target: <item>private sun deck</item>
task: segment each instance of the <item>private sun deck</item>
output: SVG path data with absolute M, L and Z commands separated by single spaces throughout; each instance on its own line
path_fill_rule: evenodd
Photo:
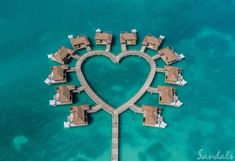
M 67 63 L 67 62 L 74 53 L 74 50 L 68 49 L 70 48 L 62 47 L 57 51 L 57 52 L 53 54 L 49 54 L 48 57 L 50 59 L 61 64 L 63 64 Z
M 96 32 L 95 36 L 96 44 L 99 45 L 105 45 L 113 43 L 112 42 L 112 34 L 107 32 Z
M 56 89 L 56 96 L 55 94 L 53 99 L 52 101 L 51 99 L 49 104 L 53 106 L 61 105 L 72 104 L 73 102 L 73 94 L 72 94 L 75 89 L 76 89 L 75 85 L 68 85 L 64 86 L 58 86 Z
M 67 119 L 67 122 L 64 122 L 64 127 L 67 128 L 75 127 L 79 126 L 83 126 L 88 125 L 88 121 L 87 112 L 89 110 L 89 106 L 87 105 L 82 105 L 78 106 L 74 106 L 70 108 L 70 114 Z
M 87 37 L 85 36 L 79 35 L 75 38 L 74 39 L 73 35 L 69 35 L 68 37 L 69 37 L 71 44 L 74 50 L 79 50 L 85 48 L 89 51 L 90 49 L 90 43 Z
M 171 47 L 165 47 L 167 48 L 160 49 L 158 52 L 158 53 L 163 60 L 167 65 L 170 65 L 184 58 L 184 56 L 185 55 L 181 54 L 180 55 L 175 52 Z
M 67 82 L 67 74 L 66 70 L 68 70 L 68 65 L 61 65 L 59 66 L 55 66 L 51 67 L 51 73 L 48 77 L 44 82 L 49 85 L 52 84 L 58 83 L 62 83 Z
M 149 48 L 157 51 L 158 49 L 165 37 L 161 35 L 160 34 L 159 38 L 156 37 L 152 35 L 146 35 L 142 43 L 142 50 L 146 49 L 144 48 Z
M 160 108 L 147 105 L 143 105 L 142 107 L 143 113 L 143 125 L 146 126 L 162 128 L 164 128 L 168 125 L 163 121 L 163 117 L 161 115 L 162 112 Z
M 159 97 L 159 104 L 163 105 L 167 105 L 171 106 L 180 107 L 182 104 L 183 103 L 178 100 L 178 96 L 176 96 L 176 89 L 172 87 L 168 86 L 158 86 L 157 91 L 158 89 Z
M 165 74 L 165 83 L 174 84 L 182 86 L 186 84 L 188 83 L 183 79 L 182 73 L 182 69 L 177 67 L 171 66 L 164 66 Z

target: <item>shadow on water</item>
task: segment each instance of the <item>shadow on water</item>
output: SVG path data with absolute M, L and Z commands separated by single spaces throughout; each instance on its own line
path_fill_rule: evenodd
M 78 99 L 79 101 L 77 94 L 78 93 L 72 93 L 72 99 L 73 103 L 78 103 Z
M 87 114 L 88 118 L 89 124 L 93 124 L 94 122 L 94 117 L 91 117 L 93 116 L 89 113 Z

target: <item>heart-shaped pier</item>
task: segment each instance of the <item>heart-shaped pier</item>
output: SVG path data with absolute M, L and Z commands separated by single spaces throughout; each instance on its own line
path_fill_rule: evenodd
M 81 85 L 92 100 L 98 105 L 99 105 L 105 110 L 111 114 L 119 114 L 126 110 L 131 106 L 137 102 L 144 94 L 153 81 L 156 71 L 156 64 L 152 58 L 148 55 L 145 53 L 137 51 L 127 51 L 123 52 L 116 56 L 113 54 L 109 52 L 99 50 L 97 51 L 91 51 L 84 55 L 80 57 L 76 64 L 76 69 L 77 75 Z M 100 56 L 98 55 L 105 56 L 110 59 L 113 63 L 118 64 L 123 59 L 127 57 L 134 56 L 141 57 L 149 63 L 150 69 L 148 76 L 144 83 L 137 93 L 131 98 L 128 101 L 116 108 L 110 105 L 96 94 L 90 85 L 89 85 L 84 76 L 82 69 L 83 64 L 85 61 L 87 59 L 94 56 Z

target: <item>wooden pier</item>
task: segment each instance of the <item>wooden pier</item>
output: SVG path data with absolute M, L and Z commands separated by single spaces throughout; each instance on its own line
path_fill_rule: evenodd
M 158 58 L 162 57 L 158 54 L 155 55 L 151 58 L 154 60 L 160 59 Z
M 102 106 L 100 105 L 96 105 L 92 107 L 91 108 L 88 112 L 89 113 L 94 113 L 102 109 Z
M 118 161 L 118 116 L 129 108 L 136 112 L 137 113 L 142 113 L 142 109 L 134 104 L 143 96 L 146 91 L 151 90 L 150 86 L 155 76 L 156 72 L 156 64 L 154 60 L 148 55 L 139 51 L 125 51 L 125 50 L 120 54 L 116 56 L 108 51 L 97 50 L 95 51 L 91 51 L 86 54 L 81 56 L 78 60 L 76 64 L 76 72 L 79 79 L 80 83 L 83 88 L 78 88 L 81 89 L 76 91 L 80 91 L 84 90 L 88 95 L 97 105 L 95 106 L 89 111 L 90 113 L 95 112 L 101 109 L 102 108 L 103 109 L 112 115 L 112 161 Z M 87 82 L 83 74 L 82 69 L 82 65 L 84 61 L 88 58 L 95 56 L 104 56 L 110 58 L 114 63 L 119 64 L 120 60 L 128 56 L 137 56 L 144 59 L 149 63 L 150 67 L 150 71 L 148 76 L 145 82 L 139 91 L 127 102 L 116 109 L 102 100 L 92 89 Z
M 157 73 L 158 72 L 165 73 L 165 69 L 161 68 L 156 68 Z
M 78 60 L 80 57 L 79 55 L 73 54 L 75 55 L 71 55 L 71 57 Z
M 146 46 L 142 46 L 140 50 L 140 51 L 144 53 L 146 48 Z
M 106 47 L 105 51 L 107 51 L 107 52 L 111 50 L 111 44 L 107 44 Z
M 158 88 L 156 88 L 150 87 L 146 90 L 152 94 L 153 93 L 159 93 Z
M 87 52 L 91 51 L 91 47 L 89 46 L 84 47 L 86 48 Z
M 84 87 L 82 86 L 83 87 L 79 87 L 72 91 L 75 93 L 82 93 L 80 92 L 84 91 Z
M 143 113 L 142 108 L 135 105 L 131 105 L 130 108 L 132 110 L 136 113 Z
M 112 119 L 112 161 L 118 161 L 118 148 L 119 138 L 118 133 L 119 135 L 119 128 L 118 130 L 119 125 L 118 114 L 113 114 Z
M 67 72 L 75 72 L 76 70 L 76 68 L 71 68 L 67 70 L 65 71 Z
M 121 44 L 121 51 L 123 52 L 127 50 L 126 44 Z

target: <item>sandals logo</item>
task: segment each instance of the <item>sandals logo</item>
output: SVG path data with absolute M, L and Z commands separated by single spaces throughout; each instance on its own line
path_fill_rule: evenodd
M 211 153 L 207 152 L 203 149 L 201 149 L 198 151 L 198 155 L 197 160 L 233 160 L 234 158 L 231 151 L 228 150 L 223 152 L 224 151 L 219 150 L 215 153 Z

